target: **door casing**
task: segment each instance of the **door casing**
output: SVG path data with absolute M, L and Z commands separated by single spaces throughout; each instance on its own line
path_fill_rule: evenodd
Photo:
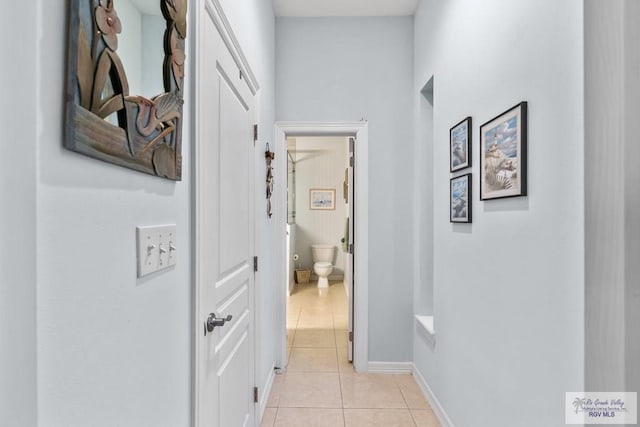
M 313 136 L 351 136 L 356 138 L 355 149 L 356 166 L 355 171 L 355 218 L 354 245 L 355 249 L 354 276 L 354 353 L 353 364 L 356 372 L 367 372 L 368 367 L 368 209 L 368 122 L 276 122 L 275 127 L 275 138 L 279 152 L 276 156 L 277 170 L 287 171 L 286 141 L 287 137 Z M 274 214 L 276 227 L 278 262 L 276 278 L 277 282 L 276 315 L 276 367 L 284 368 L 287 360 L 286 341 L 286 305 L 288 286 L 288 273 L 286 269 L 286 236 L 287 204 L 286 185 L 278 185 L 275 192 L 277 210 Z

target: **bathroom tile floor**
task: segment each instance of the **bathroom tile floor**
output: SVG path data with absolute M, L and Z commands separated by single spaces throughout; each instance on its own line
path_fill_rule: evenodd
M 347 296 L 342 282 L 331 282 L 329 288 L 320 294 L 315 282 L 305 285 L 297 284 L 288 302 L 287 313 L 287 345 L 289 353 L 289 362 L 286 373 L 276 376 L 262 421 L 261 427 L 345 427 L 384 426 L 439 427 L 440 425 L 412 376 L 408 374 L 356 374 L 347 358 L 348 318 Z

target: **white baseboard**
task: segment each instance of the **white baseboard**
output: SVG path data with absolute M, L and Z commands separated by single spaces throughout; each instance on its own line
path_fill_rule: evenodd
M 258 413 L 259 417 L 257 424 L 260 423 L 264 414 L 268 400 L 273 384 L 275 377 L 275 366 L 270 371 L 270 373 L 265 384 L 261 388 L 261 389 Z
M 382 373 L 393 374 L 412 373 L 413 369 L 413 362 L 374 362 L 370 361 L 368 364 L 368 373 Z
M 442 427 L 454 427 L 453 423 L 447 414 L 425 379 L 415 366 L 416 365 L 412 364 L 412 373 L 416 382 L 421 389 Z

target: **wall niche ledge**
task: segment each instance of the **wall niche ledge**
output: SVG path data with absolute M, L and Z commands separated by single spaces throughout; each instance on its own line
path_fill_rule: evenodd
M 431 339 L 431 340 L 435 340 L 435 335 L 436 335 L 434 327 L 434 317 L 429 315 L 415 315 L 416 323 L 418 329 L 422 330 L 422 332 L 426 333 L 427 337 Z

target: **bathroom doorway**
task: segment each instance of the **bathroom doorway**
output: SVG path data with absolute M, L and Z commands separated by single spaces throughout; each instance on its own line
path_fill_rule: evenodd
M 277 219 L 281 233 L 281 274 L 282 292 L 278 295 L 276 336 L 279 348 L 276 367 L 292 370 L 367 371 L 367 273 L 366 262 L 368 250 L 367 197 L 367 122 L 351 124 L 276 124 L 276 135 L 280 152 L 278 169 L 287 171 L 287 185 L 276 190 L 280 207 Z
M 334 372 L 351 370 L 352 352 L 349 339 L 349 334 L 353 311 L 350 307 L 352 288 L 352 267 L 350 247 L 350 224 L 353 220 L 352 210 L 353 186 L 349 184 L 352 179 L 350 142 L 354 139 L 348 136 L 290 136 L 286 138 L 287 150 L 287 236 L 288 292 L 286 316 L 287 332 L 287 370 L 292 371 L 313 371 L 317 369 L 327 369 Z

